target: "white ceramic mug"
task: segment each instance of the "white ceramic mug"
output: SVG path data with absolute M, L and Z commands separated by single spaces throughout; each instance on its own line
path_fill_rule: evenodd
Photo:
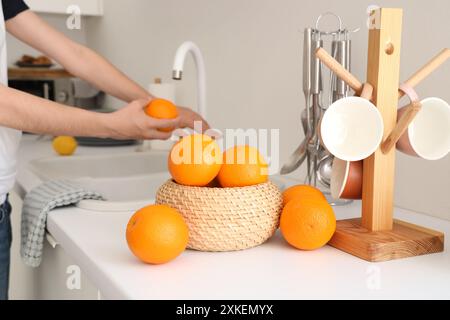
M 368 100 L 361 97 L 348 97 L 337 101 L 330 106 L 325 113 L 321 123 L 320 131 L 323 144 L 331 154 L 340 159 L 347 161 L 359 161 L 367 158 L 373 154 L 378 148 L 382 141 L 384 130 L 384 126 L 383 119 L 377 107 Z
M 397 149 L 408 155 L 419 157 L 428 160 L 438 160 L 444 158 L 450 151 L 450 107 L 447 102 L 439 98 L 427 98 L 422 101 L 422 108 L 408 128 L 407 132 L 401 137 L 397 144 Z M 405 111 L 405 107 L 399 110 L 399 118 Z

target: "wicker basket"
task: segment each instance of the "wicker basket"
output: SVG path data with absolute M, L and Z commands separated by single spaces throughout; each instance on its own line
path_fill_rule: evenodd
M 183 216 L 190 230 L 190 236 L 188 248 L 201 251 L 217 252 L 242 250 L 257 246 L 264 243 L 274 234 L 278 227 L 282 206 L 282 195 L 277 186 L 270 182 L 254 186 L 242 188 L 204 188 L 183 186 L 169 180 L 159 190 L 156 197 L 156 203 L 167 205 L 178 210 Z

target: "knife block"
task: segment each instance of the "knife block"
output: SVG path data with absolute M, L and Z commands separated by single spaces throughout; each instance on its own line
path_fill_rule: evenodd
M 394 186 L 396 154 L 394 149 L 386 154 L 379 149 L 369 158 L 364 161 L 363 193 L 362 206 L 362 218 L 358 219 L 345 220 L 337 222 L 337 231 L 329 244 L 336 248 L 368 261 L 376 262 L 440 252 L 444 250 L 444 234 L 432 230 L 393 219 L 394 211 Z M 378 108 L 383 118 L 385 127 L 384 138 L 385 140 L 397 124 L 397 110 L 399 94 L 399 85 L 402 20 L 402 9 L 382 8 L 373 13 L 374 27 L 369 30 L 369 39 L 367 81 L 374 87 L 374 93 L 372 101 Z

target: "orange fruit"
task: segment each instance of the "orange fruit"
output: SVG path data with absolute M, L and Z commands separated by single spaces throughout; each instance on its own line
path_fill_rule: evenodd
M 151 117 L 157 119 L 176 119 L 179 115 L 177 107 L 171 102 L 167 100 L 163 99 L 153 99 L 148 105 L 145 109 L 146 114 Z M 175 128 L 162 128 L 164 129 L 157 129 L 162 132 L 172 132 Z
M 325 200 L 315 199 L 294 199 L 285 206 L 282 212 L 280 224 L 280 228 L 283 236 L 288 243 L 294 247 L 301 250 L 313 250 L 318 249 L 324 246 L 330 241 L 336 230 L 336 220 L 333 209 Z
M 53 148 L 59 155 L 64 156 L 70 156 L 74 154 L 78 146 L 78 144 L 75 138 L 68 136 L 59 136 L 54 139 L 52 143 Z
M 222 165 L 222 154 L 219 146 L 210 136 L 197 134 L 182 138 L 179 142 L 174 145 L 169 155 L 168 164 L 169 171 L 176 182 L 181 185 L 203 187 L 211 183 L 216 177 Z
M 130 249 L 134 255 L 145 263 L 154 264 L 161 264 L 169 262 L 179 256 L 187 247 L 189 235 L 188 227 L 183 219 L 182 215 L 175 210 L 167 206 L 159 205 L 153 205 L 141 209 L 134 214 L 127 225 L 126 236 L 127 242 Z
M 307 185 L 297 185 L 291 187 L 287 189 L 283 192 L 283 206 L 284 206 L 289 202 L 294 199 L 314 199 L 323 200 L 327 201 L 324 195 L 321 191 L 314 187 Z
M 224 152 L 223 159 L 223 164 L 218 176 L 218 180 L 221 186 L 225 188 L 240 187 L 250 186 L 268 182 L 268 166 L 263 157 L 256 148 L 248 146 L 236 146 Z

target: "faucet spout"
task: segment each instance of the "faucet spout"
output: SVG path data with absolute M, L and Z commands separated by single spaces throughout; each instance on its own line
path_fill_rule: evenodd
M 173 80 L 182 80 L 183 75 L 183 71 L 181 70 L 173 70 L 173 74 L 172 76 Z
M 185 60 L 188 53 L 192 54 L 197 70 L 197 75 L 198 87 L 197 91 L 198 107 L 198 111 L 200 115 L 204 118 L 206 118 L 206 71 L 204 59 L 201 51 L 197 45 L 193 42 L 187 41 L 180 46 L 177 51 L 174 62 L 173 69 L 173 74 L 172 76 L 174 80 L 182 80 Z

